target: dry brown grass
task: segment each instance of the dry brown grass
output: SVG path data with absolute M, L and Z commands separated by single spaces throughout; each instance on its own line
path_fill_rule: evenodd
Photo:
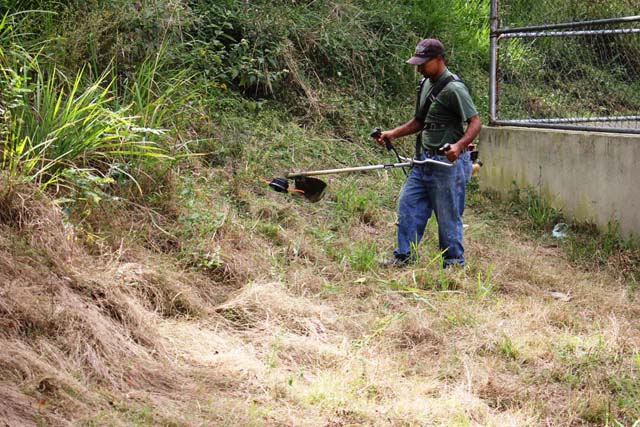
M 227 222 L 202 247 L 223 249 L 224 271 L 196 271 L 172 260 L 174 252 L 136 246 L 122 233 L 121 244 L 96 247 L 80 232 L 65 223 L 58 207 L 32 188 L 24 186 L 3 187 L 0 221 L 0 413 L 9 425 L 106 425 L 427 426 L 597 426 L 618 419 L 630 424 L 638 413 L 631 400 L 638 396 L 640 337 L 636 322 L 640 311 L 633 301 L 635 291 L 605 271 L 588 271 L 570 264 L 557 246 L 525 238 L 515 230 L 467 212 L 467 247 L 470 261 L 468 269 L 441 274 L 428 262 L 432 257 L 435 230 L 431 227 L 422 249 L 425 254 L 416 269 L 358 272 L 328 256 L 327 245 L 345 247 L 375 236 L 375 240 L 393 242 L 393 213 L 378 211 L 374 222 L 355 221 L 346 226 L 344 238 L 336 237 L 327 244 L 307 232 L 312 227 L 327 226 L 294 203 L 282 206 L 272 197 L 251 206 L 247 218 L 229 211 Z M 145 220 L 128 210 L 119 221 L 133 218 L 142 225 Z M 555 299 L 553 292 L 563 292 L 570 300 Z
M 60 210 L 46 197 L 33 188 L 24 185 L 10 188 L 3 196 L 0 230 L 0 311 L 3 329 L 1 335 L 3 394 L 7 395 L 7 402 L 14 402 L 6 409 L 8 419 L 22 419 L 16 425 L 33 423 L 40 418 L 54 425 L 86 414 L 108 403 L 108 398 L 102 395 L 103 389 L 123 393 L 128 390 L 150 387 L 173 390 L 175 379 L 170 361 L 163 349 L 163 341 L 150 327 L 158 313 L 183 314 L 185 306 L 196 306 L 183 291 L 194 292 L 176 280 L 176 285 L 168 290 L 166 283 L 180 276 L 173 272 L 162 280 L 131 281 L 133 274 L 121 274 L 126 267 L 87 254 L 72 227 L 64 223 Z M 153 290 L 153 298 L 138 288 L 145 287 Z M 160 273 L 155 272 L 145 279 Z

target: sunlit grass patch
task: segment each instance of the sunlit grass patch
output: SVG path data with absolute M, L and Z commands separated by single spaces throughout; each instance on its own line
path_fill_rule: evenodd
M 38 183 L 44 188 L 56 183 L 65 169 L 74 167 L 91 169 L 106 174 L 117 161 L 138 160 L 151 157 L 156 158 L 166 157 L 161 147 L 146 138 L 146 134 L 159 134 L 157 130 L 143 128 L 137 125 L 135 118 L 127 115 L 126 110 L 113 110 L 107 75 L 85 87 L 82 72 L 77 75 L 73 81 L 66 83 L 55 68 L 46 72 L 37 66 L 34 71 L 37 78 L 34 84 L 26 89 L 31 96 L 23 98 L 22 102 L 10 109 L 11 118 L 8 131 L 9 143 L 3 147 L 3 165 L 14 174 L 20 174 Z
M 377 220 L 380 202 L 378 194 L 368 189 L 358 188 L 355 182 L 350 182 L 336 191 L 335 196 L 336 203 L 335 212 L 342 221 L 358 221 L 367 224 L 374 224 Z

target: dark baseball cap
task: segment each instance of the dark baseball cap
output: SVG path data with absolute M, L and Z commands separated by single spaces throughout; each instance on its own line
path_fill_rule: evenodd
M 444 46 L 439 40 L 435 39 L 422 39 L 417 45 L 414 54 L 410 59 L 406 61 L 408 64 L 415 65 L 419 65 L 424 63 L 433 58 L 444 54 Z

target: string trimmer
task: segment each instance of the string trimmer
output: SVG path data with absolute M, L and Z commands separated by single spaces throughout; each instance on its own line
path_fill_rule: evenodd
M 383 139 L 387 150 L 393 150 L 398 160 L 397 163 L 360 166 L 332 169 L 298 172 L 291 172 L 285 171 L 283 177 L 278 177 L 273 179 L 268 183 L 271 188 L 278 192 L 283 192 L 294 191 L 300 193 L 304 197 L 311 202 L 317 202 L 323 197 L 327 184 L 321 180 L 316 178 L 312 178 L 312 176 L 377 170 L 384 169 L 402 168 L 429 164 L 433 164 L 445 167 L 451 167 L 455 164 L 431 159 L 419 160 L 399 155 L 388 138 Z M 378 127 L 370 135 L 375 138 L 379 136 L 381 131 Z M 295 186 L 295 190 L 290 190 L 289 185 L 289 180 L 294 180 Z M 448 143 L 440 150 L 446 152 L 450 147 Z

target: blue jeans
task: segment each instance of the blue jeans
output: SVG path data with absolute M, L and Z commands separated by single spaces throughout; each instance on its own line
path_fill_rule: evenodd
M 472 169 L 473 165 L 471 159 L 470 152 L 465 150 L 459 157 L 457 161 L 463 163 L 463 169 L 465 184 L 469 182 L 472 176 Z M 459 207 L 460 209 L 460 215 L 462 216 L 464 212 L 466 201 L 466 190 L 460 193 Z
M 444 265 L 465 263 L 464 255 L 462 213 L 464 209 L 466 178 L 467 161 L 459 161 L 452 167 L 429 164 L 412 168 L 400 195 L 398 206 L 399 225 L 398 230 L 398 246 L 393 253 L 397 258 L 405 259 L 416 255 L 412 253 L 412 245 L 418 245 L 422 238 L 428 220 L 434 212 L 438 222 L 439 248 L 443 251 Z M 447 161 L 445 155 L 430 155 L 426 157 L 441 161 Z

